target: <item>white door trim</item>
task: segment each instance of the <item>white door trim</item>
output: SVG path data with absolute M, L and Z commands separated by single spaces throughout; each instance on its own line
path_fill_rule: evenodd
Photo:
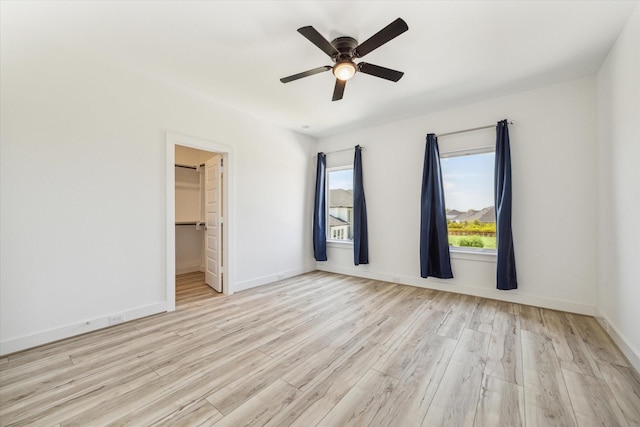
M 166 216 L 165 227 L 166 257 L 166 311 L 175 311 L 175 146 L 180 145 L 202 150 L 218 153 L 224 158 L 225 172 L 225 178 L 223 182 L 223 205 L 225 210 L 223 214 L 225 221 L 224 227 L 225 233 L 223 244 L 223 255 L 224 275 L 223 294 L 232 294 L 235 288 L 235 191 L 235 177 L 234 156 L 232 147 L 225 144 L 193 137 L 174 132 L 167 131 L 166 136 Z

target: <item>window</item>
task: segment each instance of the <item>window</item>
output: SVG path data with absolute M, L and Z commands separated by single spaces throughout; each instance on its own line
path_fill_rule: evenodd
M 470 250 L 485 250 L 494 251 L 496 247 L 496 220 L 494 202 L 494 191 L 493 187 L 495 151 L 479 151 L 475 150 L 448 156 L 444 153 L 441 157 L 441 161 L 447 220 L 449 245 L 454 248 Z
M 353 241 L 353 230 L 352 226 L 353 216 L 353 166 L 327 169 L 327 193 L 328 237 L 329 240 L 342 241 Z

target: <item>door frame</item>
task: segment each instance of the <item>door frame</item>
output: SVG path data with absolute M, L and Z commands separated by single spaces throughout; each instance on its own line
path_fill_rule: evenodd
M 175 146 L 179 145 L 220 154 L 224 161 L 223 200 L 223 217 L 224 235 L 222 248 L 224 273 L 223 294 L 232 294 L 234 290 L 235 280 L 234 268 L 235 264 L 235 195 L 234 191 L 235 185 L 235 177 L 234 156 L 232 147 L 225 144 L 189 136 L 174 132 L 166 131 L 166 206 L 165 222 L 166 284 L 166 311 L 175 311 Z

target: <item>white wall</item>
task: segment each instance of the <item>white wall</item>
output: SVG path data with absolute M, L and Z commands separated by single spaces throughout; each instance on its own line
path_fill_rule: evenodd
M 588 78 L 396 122 L 319 140 L 318 151 L 331 151 L 359 144 L 363 146 L 363 176 L 368 214 L 370 265 L 353 266 L 352 246 L 329 245 L 328 261 L 316 263 L 319 269 L 377 278 L 403 283 L 507 300 L 593 315 L 595 304 L 597 245 L 596 224 L 596 127 L 595 78 Z M 519 288 L 513 292 L 495 290 L 495 258 L 487 255 L 471 256 L 453 255 L 452 266 L 455 278 L 451 280 L 420 279 L 419 252 L 419 205 L 426 133 L 441 133 L 491 124 L 505 118 L 516 122 L 510 127 L 513 179 L 513 228 Z M 461 135 L 441 138 L 439 144 L 442 153 L 476 143 L 481 146 L 495 144 L 495 130 L 491 129 Z M 328 154 L 328 166 L 351 163 L 353 152 Z
M 214 104 L 163 83 L 64 49 L 21 33 L 18 25 L 3 28 L 1 50 L 1 115 L 0 300 L 0 350 L 2 354 L 106 326 L 109 314 L 125 313 L 126 320 L 164 310 L 166 298 L 165 255 L 165 208 L 166 130 L 173 131 L 233 146 L 235 162 L 235 217 L 236 249 L 234 271 L 236 291 L 313 269 L 310 233 L 311 179 L 309 161 L 314 140 Z
M 640 170 L 638 163 L 640 156 L 640 6 L 637 6 L 598 74 L 598 136 L 599 182 L 598 190 L 599 202 L 599 235 L 597 301 L 598 312 L 608 323 L 610 333 L 639 372 L 640 370 L 640 282 L 638 278 L 638 266 L 640 262 L 640 231 L 638 227 L 640 216 Z

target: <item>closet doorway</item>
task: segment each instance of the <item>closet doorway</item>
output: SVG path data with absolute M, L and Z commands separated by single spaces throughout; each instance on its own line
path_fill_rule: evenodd
M 181 304 L 212 297 L 220 293 L 232 293 L 232 275 L 229 267 L 232 236 L 229 225 L 231 218 L 230 202 L 232 198 L 229 190 L 232 179 L 230 174 L 231 150 L 224 145 L 168 132 L 167 140 L 167 312 L 176 308 L 176 300 Z
M 222 292 L 224 273 L 222 261 L 222 249 L 223 229 L 222 204 L 223 160 L 220 154 L 188 147 L 175 145 L 175 212 L 176 302 L 178 306 L 183 303 L 206 298 Z

